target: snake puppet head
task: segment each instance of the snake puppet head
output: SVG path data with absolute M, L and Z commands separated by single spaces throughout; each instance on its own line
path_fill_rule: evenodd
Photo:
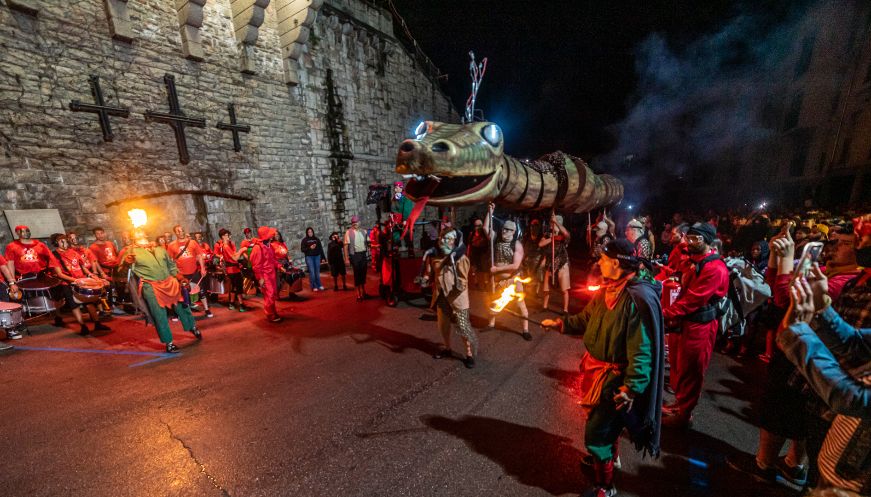
M 413 200 L 428 196 L 430 205 L 463 205 L 476 204 L 493 200 L 499 192 L 504 144 L 503 135 L 499 126 L 491 122 L 476 122 L 465 124 L 451 124 L 424 120 L 416 129 L 414 138 L 403 141 L 399 148 L 396 164 L 396 172 L 408 178 L 404 193 Z

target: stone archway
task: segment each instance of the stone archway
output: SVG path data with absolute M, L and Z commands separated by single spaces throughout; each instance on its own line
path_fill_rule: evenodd
M 240 239 L 243 228 L 256 226 L 256 220 L 253 211 L 250 197 L 210 191 L 178 190 L 126 198 L 111 202 L 106 205 L 112 225 L 105 228 L 113 230 L 114 238 L 120 241 L 122 232 L 132 229 L 126 211 L 136 208 L 144 209 L 148 214 L 147 233 L 152 237 L 172 229 L 173 225 L 180 224 L 189 232 L 201 231 L 210 243 L 217 241 L 217 232 L 222 228 L 230 229 L 234 239 Z

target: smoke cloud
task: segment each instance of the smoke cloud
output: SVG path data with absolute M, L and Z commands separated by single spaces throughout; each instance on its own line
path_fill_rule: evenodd
M 681 48 L 671 47 L 663 34 L 651 34 L 636 49 L 637 89 L 630 102 L 626 118 L 611 129 L 618 143 L 613 151 L 594 160 L 594 165 L 619 176 L 625 182 L 628 202 L 638 204 L 643 202 L 656 203 L 664 197 L 675 203 L 674 195 L 664 196 L 682 185 L 682 191 L 709 183 L 733 194 L 738 177 L 724 184 L 721 180 L 738 171 L 747 171 L 750 163 L 759 164 L 757 153 L 764 143 L 778 132 L 780 119 L 773 119 L 772 101 L 780 96 L 784 75 L 790 79 L 794 73 L 785 64 L 795 64 L 795 47 L 801 48 L 801 36 L 820 13 L 820 6 L 794 7 L 783 20 L 775 20 L 771 14 L 744 13 L 733 18 L 718 31 L 701 37 Z M 712 197 L 706 206 L 715 206 L 718 195 Z

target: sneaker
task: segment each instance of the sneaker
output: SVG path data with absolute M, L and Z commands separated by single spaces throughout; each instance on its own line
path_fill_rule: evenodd
M 276 316 L 269 319 L 269 322 L 274 323 L 281 323 L 283 320 L 283 318 L 279 316 Z
M 196 327 L 189 331 L 196 337 L 197 340 L 202 340 L 202 335 L 199 329 L 197 328 Z
M 245 312 L 247 311 L 247 307 L 246 309 L 245 307 L 240 305 L 238 310 L 240 313 Z
M 14 348 L 13 346 L 5 343 L 0 342 L 0 351 L 10 350 Z
M 179 320 L 179 318 L 177 316 L 173 316 L 171 319 L 172 322 L 178 322 Z
M 785 480 L 798 486 L 803 486 L 807 483 L 808 471 L 807 466 L 800 464 L 796 466 L 790 466 L 786 463 L 785 456 L 778 459 L 776 464 L 776 468 L 779 475 Z
M 111 310 L 111 314 L 116 315 L 124 315 L 127 313 L 121 308 L 117 307 L 113 307 Z
M 741 453 L 736 455 L 727 456 L 726 461 L 727 465 L 733 469 L 749 475 L 759 482 L 775 483 L 778 471 L 776 467 L 764 468 L 760 468 L 754 455 Z
M 521 335 L 523 339 L 527 341 L 531 341 L 533 338 L 529 331 L 524 331 Z
M 469 369 L 471 369 L 475 367 L 475 360 L 473 356 L 466 356 L 463 360 L 464 366 Z
M 6 333 L 7 339 L 12 340 L 17 340 L 22 339 L 22 335 L 19 331 L 15 330 L 7 330 Z
M 317 288 L 312 288 L 313 293 L 314 292 L 317 292 L 321 289 Z
M 173 343 L 169 343 L 167 344 L 166 345 L 166 353 L 177 353 L 179 352 L 179 348 Z
M 235 306 L 232 304 L 228 304 L 228 309 L 232 311 L 233 310 L 235 310 Z
M 79 334 L 82 336 L 86 336 L 90 335 L 90 331 L 85 324 L 81 324 L 80 326 L 80 330 Z
M 98 322 L 94 324 L 94 331 L 112 331 L 111 328 L 101 323 Z
M 209 310 L 206 310 L 205 317 L 207 318 L 211 318 L 213 317 L 213 313 Z
M 595 486 L 583 493 L 583 497 L 613 497 L 617 495 L 617 489 L 613 486 L 607 487 Z
M 320 286 L 319 289 L 320 291 L 324 291 L 326 289 L 322 286 Z

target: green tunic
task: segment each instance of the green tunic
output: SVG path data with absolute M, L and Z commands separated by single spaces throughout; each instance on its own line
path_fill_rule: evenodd
M 130 249 L 136 259 L 133 268 L 134 273 L 142 279 L 154 281 L 161 281 L 171 276 L 175 276 L 178 272 L 175 261 L 171 258 L 163 247 L 154 247 L 153 251 L 146 248 L 136 246 Z
M 652 365 L 652 342 L 634 302 L 628 291 L 624 289 L 613 309 L 607 309 L 603 290 L 579 314 L 568 317 L 565 323 L 566 333 L 584 334 L 584 343 L 588 353 L 595 359 L 621 365 L 622 371 L 609 373 L 603 385 L 599 404 L 592 408 L 587 416 L 584 439 L 586 448 L 594 458 L 600 461 L 606 461 L 614 457 L 614 445 L 626 425 L 616 409 L 613 398 L 619 388 L 624 385 L 636 395 L 642 394 L 650 384 Z
M 613 309 L 608 309 L 604 300 L 604 291 L 600 292 L 579 314 L 567 317 L 566 324 L 566 333 L 582 334 L 585 347 L 590 355 L 596 359 L 625 366 L 622 383 L 635 394 L 642 394 L 650 383 L 651 363 L 651 340 L 633 301 L 628 292 L 624 289 Z M 611 377 L 606 384 L 610 386 L 615 378 Z

